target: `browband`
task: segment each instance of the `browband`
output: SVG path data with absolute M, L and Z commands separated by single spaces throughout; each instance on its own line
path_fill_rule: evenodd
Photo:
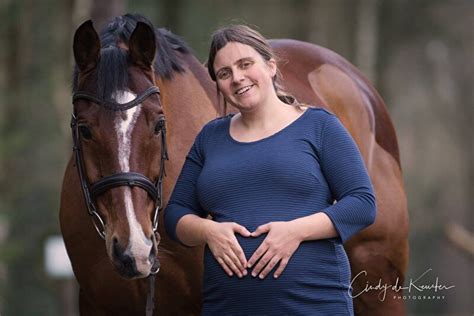
M 126 103 L 121 104 L 116 102 L 113 100 L 106 100 L 99 98 L 92 94 L 88 92 L 84 91 L 78 91 L 73 94 L 72 101 L 73 105 L 78 99 L 83 99 L 91 101 L 101 106 L 114 111 L 122 111 L 130 109 L 139 104 L 148 97 L 153 94 L 160 94 L 160 89 L 156 86 L 152 86 L 147 89 L 141 94 L 134 99 Z

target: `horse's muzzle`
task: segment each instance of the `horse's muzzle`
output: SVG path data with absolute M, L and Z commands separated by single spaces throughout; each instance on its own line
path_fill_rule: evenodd
M 118 273 L 123 277 L 129 279 L 146 277 L 157 269 L 159 269 L 159 264 L 157 261 L 157 247 L 156 242 L 157 241 L 153 240 L 153 245 L 148 256 L 143 258 L 137 258 L 128 250 L 121 246 L 117 239 L 113 237 L 112 246 L 112 260 L 115 267 Z

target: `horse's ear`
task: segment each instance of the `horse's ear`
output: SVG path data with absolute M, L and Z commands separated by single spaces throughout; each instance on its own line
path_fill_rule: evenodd
M 136 27 L 131 36 L 129 42 L 129 49 L 131 60 L 134 63 L 142 67 L 149 68 L 152 66 L 155 57 L 156 47 L 156 42 L 154 30 L 147 24 L 142 22 L 137 22 Z
M 74 38 L 73 45 L 73 49 L 75 61 L 78 67 L 81 72 L 89 70 L 95 67 L 97 63 L 100 54 L 100 50 L 101 46 L 99 37 L 93 26 L 92 20 L 88 20 L 79 26 L 75 33 Z

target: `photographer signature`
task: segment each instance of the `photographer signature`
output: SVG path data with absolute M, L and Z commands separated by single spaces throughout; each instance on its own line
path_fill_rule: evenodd
M 375 285 L 371 285 L 367 280 L 365 288 L 361 291 L 357 293 L 351 293 L 353 283 L 362 276 L 367 276 L 367 271 L 364 270 L 358 273 L 353 279 L 350 286 L 349 293 L 352 298 L 356 298 L 362 294 L 371 291 L 380 291 L 378 297 L 380 301 L 384 301 L 386 297 L 387 290 L 391 290 L 397 292 L 408 290 L 408 293 L 412 293 L 412 291 L 416 291 L 421 292 L 430 290 L 434 290 L 434 292 L 440 292 L 438 291 L 448 290 L 455 287 L 454 285 L 447 285 L 441 284 L 438 277 L 436 277 L 435 281 L 431 283 L 422 283 L 421 279 L 433 270 L 430 268 L 424 272 L 416 279 L 410 279 L 408 286 L 403 286 L 403 284 L 399 284 L 399 278 L 397 277 L 395 284 L 387 284 L 389 283 L 382 284 L 382 279 L 379 279 L 379 282 Z

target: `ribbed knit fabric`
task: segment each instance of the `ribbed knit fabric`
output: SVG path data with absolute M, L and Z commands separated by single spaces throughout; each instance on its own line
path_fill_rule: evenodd
M 207 124 L 198 135 L 189 153 L 165 212 L 165 224 L 168 234 L 177 241 L 176 224 L 182 216 L 192 213 L 205 218 L 209 213 L 216 222 L 236 222 L 253 232 L 259 225 L 274 221 L 288 221 L 322 211 L 329 216 L 339 234 L 338 238 L 303 242 L 292 256 L 285 270 L 278 279 L 274 279 L 272 272 L 263 280 L 248 275 L 240 280 L 237 276 L 228 277 L 206 246 L 204 257 L 203 300 L 203 315 L 353 315 L 353 308 L 350 293 L 350 265 L 342 243 L 375 220 L 375 199 L 371 183 L 359 151 L 354 142 L 337 117 L 323 109 L 310 108 L 290 125 L 273 135 L 258 141 L 242 143 L 235 140 L 229 134 L 231 116 L 216 119 Z M 265 235 L 255 238 L 245 238 L 237 234 L 237 238 L 248 260 L 264 239 Z

